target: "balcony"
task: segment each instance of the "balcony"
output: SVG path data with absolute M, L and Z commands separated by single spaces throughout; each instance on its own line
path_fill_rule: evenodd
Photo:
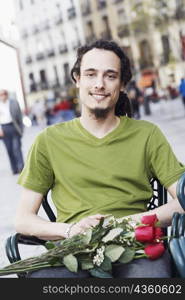
M 32 34 L 38 34 L 40 31 L 38 26 L 34 26 L 32 29 Z
M 82 13 L 82 16 L 86 16 L 90 14 L 91 14 L 91 9 L 90 5 L 82 5 L 81 9 Z
M 174 16 L 175 19 L 178 20 L 184 20 L 185 18 L 185 9 L 184 5 L 180 5 L 182 6 L 178 6 L 175 11 Z
M 86 38 L 86 43 L 88 44 L 96 40 L 96 38 L 95 34 L 93 34 L 86 36 L 85 40 Z
M 25 63 L 28 64 L 32 63 L 32 58 L 29 54 L 25 59 Z
M 122 38 L 130 36 L 130 31 L 128 25 L 125 25 L 123 24 L 117 27 L 117 33 L 120 38 Z
M 62 44 L 64 45 L 59 45 L 59 53 L 62 54 L 69 52 L 68 51 L 68 49 L 66 44 Z
M 59 25 L 63 23 L 63 19 L 61 14 L 59 14 L 59 15 L 55 17 L 55 25 Z
M 25 39 L 28 37 L 28 32 L 25 30 L 23 30 L 21 36 L 24 40 Z
M 40 52 L 36 54 L 36 60 L 39 61 L 44 59 L 45 57 L 43 52 Z
M 112 39 L 112 35 L 110 30 L 108 29 L 102 32 L 101 33 L 101 37 L 102 39 L 111 40 Z
M 150 61 L 144 60 L 142 57 L 139 61 L 140 69 L 143 70 L 143 69 L 153 67 L 153 61 Z
M 30 85 L 30 93 L 38 91 L 37 90 L 37 84 L 34 82 L 33 81 Z
M 97 7 L 98 11 L 99 10 L 106 8 L 107 4 L 105 0 L 98 0 Z
M 76 17 L 76 12 L 75 7 L 72 7 L 67 10 L 68 18 L 70 20 Z
M 53 48 L 51 48 L 47 50 L 47 57 L 51 57 L 55 56 L 55 52 Z
M 123 2 L 123 0 L 113 0 L 114 5 L 115 4 Z
M 46 81 L 40 81 L 38 84 L 38 89 L 41 90 L 46 90 L 50 88 L 48 82 Z
M 74 41 L 72 44 L 73 50 L 77 50 L 78 46 L 79 48 L 81 44 L 80 40 L 76 40 L 78 41 Z
M 45 23 L 43 25 L 43 30 L 49 30 L 50 28 L 50 23 L 48 19 L 46 22 L 45 20 Z

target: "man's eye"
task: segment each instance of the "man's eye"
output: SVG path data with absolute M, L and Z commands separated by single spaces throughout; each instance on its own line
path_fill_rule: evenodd
M 117 78 L 116 77 L 115 75 L 108 74 L 108 78 L 113 79 Z
M 94 76 L 94 73 L 87 73 L 86 76 L 90 77 Z

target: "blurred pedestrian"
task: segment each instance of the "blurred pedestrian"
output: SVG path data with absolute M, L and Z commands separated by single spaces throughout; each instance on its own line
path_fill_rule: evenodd
M 17 174 L 21 172 L 23 168 L 24 165 L 22 152 L 21 147 L 21 139 L 23 132 L 23 124 L 22 113 L 18 102 L 14 99 L 10 99 L 9 96 L 8 91 L 3 89 L 4 90 L 0 90 L 0 135 L 5 145 L 9 158 L 11 167 L 13 174 Z
M 179 91 L 181 95 L 184 106 L 185 106 L 185 78 L 181 78 L 181 81 L 179 87 Z
M 131 102 L 132 109 L 133 111 L 133 115 L 135 119 L 140 119 L 141 115 L 140 117 L 140 104 L 142 96 L 142 93 L 139 88 L 138 88 L 136 83 L 134 79 L 130 84 L 128 90 L 128 95 Z
M 45 109 L 46 111 L 44 99 L 37 99 L 33 105 L 31 109 L 32 118 L 36 125 L 43 126 L 45 126 Z

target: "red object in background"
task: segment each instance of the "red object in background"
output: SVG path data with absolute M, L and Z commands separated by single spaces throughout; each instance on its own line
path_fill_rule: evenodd
M 54 111 L 56 112 L 62 110 L 70 110 L 71 108 L 71 104 L 68 100 L 64 100 L 54 106 Z
M 160 243 L 156 243 L 150 244 L 147 246 L 146 246 L 144 250 L 146 255 L 151 259 L 153 260 L 158 258 L 163 255 L 164 251 L 165 253 L 165 248 L 163 243 L 161 241 Z

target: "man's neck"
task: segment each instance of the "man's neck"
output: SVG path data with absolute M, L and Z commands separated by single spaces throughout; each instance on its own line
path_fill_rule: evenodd
M 111 112 L 103 119 L 101 118 L 98 119 L 93 115 L 89 112 L 83 112 L 83 109 L 81 114 L 80 121 L 83 127 L 93 135 L 97 137 L 98 138 L 102 138 L 112 131 L 118 126 L 120 122 L 120 118 Z

